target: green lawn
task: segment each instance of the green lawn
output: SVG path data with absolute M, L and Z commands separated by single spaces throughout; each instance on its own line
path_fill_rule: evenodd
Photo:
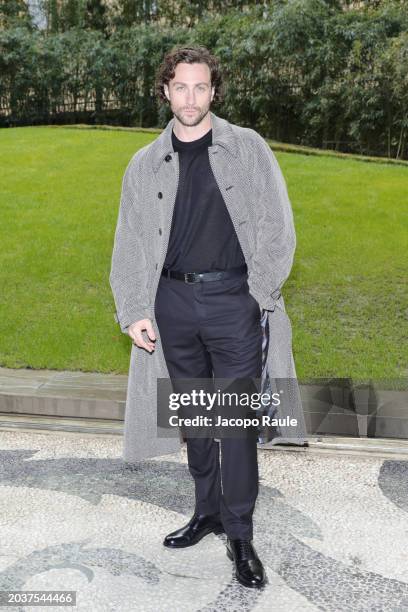
M 112 317 L 115 310 L 108 278 L 123 172 L 136 149 L 155 139 L 157 134 L 137 132 L 38 127 L 0 129 L 0 201 L 2 228 L 1 236 L 0 365 L 7 367 L 25 367 L 127 373 L 131 340 L 122 333 Z M 407 251 L 408 167 L 323 156 L 311 156 L 277 152 L 277 157 L 285 176 L 294 211 L 298 243 L 293 269 L 284 289 L 284 297 L 293 328 L 294 354 L 299 378 L 326 376 L 400 380 L 407 377 Z

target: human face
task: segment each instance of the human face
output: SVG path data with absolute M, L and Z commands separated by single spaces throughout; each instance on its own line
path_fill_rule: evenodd
M 206 63 L 196 63 L 190 64 L 182 62 L 176 65 L 174 78 L 170 80 L 169 84 L 164 86 L 164 90 L 172 111 L 176 118 L 185 126 L 194 126 L 200 123 L 209 111 L 211 102 L 214 96 L 215 88 L 211 86 L 211 75 L 209 67 Z

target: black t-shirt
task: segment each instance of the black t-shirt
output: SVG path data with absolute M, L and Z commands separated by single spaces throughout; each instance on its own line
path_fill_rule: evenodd
M 212 143 L 212 128 L 205 135 L 191 142 L 180 141 L 172 131 L 172 142 L 174 150 L 179 153 L 179 183 L 173 215 L 168 247 L 164 267 L 183 272 L 201 272 L 213 270 L 222 270 L 244 264 L 245 259 L 227 208 L 212 172 L 209 160 L 208 148 Z

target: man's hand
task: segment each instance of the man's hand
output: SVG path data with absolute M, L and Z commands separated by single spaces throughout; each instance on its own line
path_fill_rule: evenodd
M 128 334 L 136 345 L 141 348 L 144 348 L 150 352 L 150 353 L 154 351 L 155 347 L 154 342 L 156 339 L 151 320 L 147 318 L 138 321 L 129 326 L 128 330 Z M 148 336 L 151 341 L 145 341 L 142 335 L 142 331 L 146 330 Z

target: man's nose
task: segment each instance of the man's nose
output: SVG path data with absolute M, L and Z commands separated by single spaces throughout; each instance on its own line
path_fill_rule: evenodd
M 195 102 L 195 95 L 194 91 L 188 91 L 187 94 L 187 103 L 191 105 L 193 105 Z

